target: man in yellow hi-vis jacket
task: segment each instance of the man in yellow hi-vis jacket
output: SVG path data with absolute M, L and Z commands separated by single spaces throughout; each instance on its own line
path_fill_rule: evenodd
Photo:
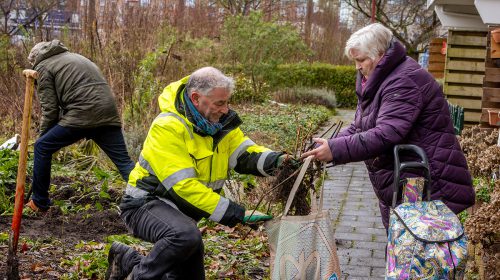
M 231 169 L 241 173 L 263 176 L 270 176 L 286 156 L 257 145 L 243 134 L 239 127 L 241 121 L 237 114 L 227 106 L 234 86 L 234 81 L 213 67 L 205 67 L 196 71 L 189 76 L 167 86 L 159 98 L 161 113 L 152 123 L 137 164 L 130 174 L 128 184 L 120 206 L 122 218 L 134 235 L 155 244 L 148 256 L 143 256 L 131 248 L 121 243 L 113 243 L 108 256 L 109 266 L 105 279 L 152 279 L 204 279 L 203 244 L 201 234 L 197 227 L 196 222 L 203 217 L 231 227 L 237 224 L 252 221 L 267 220 L 272 217 L 260 214 L 246 217 L 243 207 L 218 194 Z

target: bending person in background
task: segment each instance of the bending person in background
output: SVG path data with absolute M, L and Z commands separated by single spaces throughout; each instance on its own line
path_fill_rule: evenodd
M 120 206 L 122 218 L 133 235 L 155 244 L 148 256 L 143 256 L 129 246 L 116 242 L 112 244 L 108 258 L 109 264 L 106 279 L 201 279 L 205 279 L 204 264 L 204 248 L 201 234 L 196 223 L 203 217 L 233 228 L 237 223 L 244 223 L 268 220 L 273 217 L 257 213 L 252 215 L 241 206 L 219 194 L 230 171 L 261 176 L 270 176 L 282 163 L 287 155 L 280 152 L 274 152 L 256 144 L 242 133 L 239 127 L 242 122 L 238 115 L 227 106 L 234 87 L 234 81 L 213 67 L 205 67 L 178 81 L 167 86 L 159 97 L 160 115 L 153 121 L 143 146 L 138 163 L 132 171 Z
M 48 193 L 50 182 L 52 155 L 60 149 L 85 138 L 91 139 L 104 151 L 117 167 L 123 179 L 127 181 L 128 176 L 134 165 L 128 154 L 114 97 L 110 88 L 98 67 L 88 59 L 78 54 L 69 52 L 67 48 L 57 39 L 50 42 L 42 42 L 35 45 L 30 52 L 28 59 L 38 73 L 37 86 L 37 92 L 42 111 L 40 128 L 41 134 L 34 146 L 34 166 L 32 188 L 32 199 L 26 205 L 36 212 L 47 210 L 51 204 Z
M 475 201 L 475 195 L 466 160 L 455 134 L 447 103 L 439 85 L 429 73 L 423 69 L 411 58 L 406 55 L 406 51 L 402 44 L 396 40 L 390 30 L 378 23 L 366 26 L 354 33 L 346 43 L 345 54 L 355 62 L 357 73 L 356 92 L 358 100 L 354 122 L 334 139 L 314 139 L 317 143 L 315 149 L 304 154 L 303 158 L 313 154 L 316 159 L 337 164 L 360 161 L 365 161 L 374 190 L 378 198 L 384 226 L 388 229 L 389 209 L 392 202 L 394 170 L 393 147 L 398 144 L 413 144 L 422 148 L 426 153 L 429 161 L 432 183 L 432 199 L 442 200 L 453 212 L 458 213 L 473 205 Z M 402 156 L 402 161 L 409 159 Z

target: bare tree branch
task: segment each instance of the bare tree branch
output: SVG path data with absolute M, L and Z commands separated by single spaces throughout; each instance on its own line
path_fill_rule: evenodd
M 7 34 L 8 26 L 8 22 L 10 18 L 10 14 L 12 9 L 13 3 L 14 5 L 14 0 L 9 0 L 11 1 L 4 1 L 0 4 L 0 8 L 2 12 L 4 20 L 4 25 L 3 30 L 2 30 L 4 34 Z
M 6 26 L 5 30 L 7 35 L 11 36 L 15 34 L 19 31 L 20 27 L 26 28 L 34 23 L 38 20 L 42 22 L 46 19 L 47 15 L 43 16 L 44 14 L 63 2 L 65 0 L 34 0 L 26 1 L 14 0 L 15 4 L 15 8 L 19 17 L 19 11 L 24 9 L 26 12 L 26 18 L 23 23 L 19 22 L 18 21 L 18 25 L 14 27 L 10 30 L 8 29 L 7 19 L 5 25 Z
M 377 21 L 391 30 L 396 38 L 404 44 L 410 56 L 414 56 L 417 52 L 419 47 L 435 34 L 436 30 L 440 25 L 434 11 L 426 9 L 426 0 L 395 0 L 391 1 L 383 0 L 378 0 L 376 4 L 377 9 L 376 14 Z M 361 15 L 367 18 L 371 18 L 371 8 L 370 1 L 358 0 L 345 0 L 346 3 Z
M 259 9 L 261 5 L 261 0 L 213 0 L 213 3 L 223 8 L 228 11 L 231 15 L 248 15 L 250 11 Z

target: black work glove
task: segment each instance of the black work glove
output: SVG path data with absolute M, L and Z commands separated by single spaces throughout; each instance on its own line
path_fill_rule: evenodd
M 283 165 L 284 162 L 291 162 L 291 164 L 292 166 L 297 168 L 301 165 L 301 161 L 296 159 L 291 156 L 287 154 L 282 154 L 284 155 L 279 156 L 276 163 L 276 167 L 279 168 Z

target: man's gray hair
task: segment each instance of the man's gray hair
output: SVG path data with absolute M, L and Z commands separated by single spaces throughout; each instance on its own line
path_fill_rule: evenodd
M 391 31 L 386 27 L 379 23 L 373 23 L 359 30 L 352 34 L 346 43 L 345 51 L 345 55 L 351 59 L 353 58 L 351 51 L 355 49 L 362 53 L 366 55 L 373 60 L 379 56 L 387 50 L 390 46 L 393 35 Z
M 234 88 L 234 80 L 231 78 L 226 76 L 219 70 L 213 67 L 204 67 L 197 70 L 191 74 L 186 85 L 186 89 L 189 96 L 191 96 L 192 92 L 196 91 L 204 95 L 209 95 L 210 91 L 216 88 L 223 88 L 228 89 L 231 94 Z

